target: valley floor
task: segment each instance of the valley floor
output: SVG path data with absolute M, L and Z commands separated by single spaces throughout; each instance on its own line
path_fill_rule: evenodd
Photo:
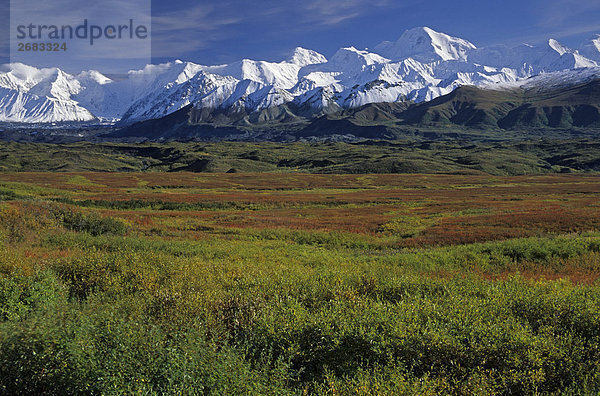
M 0 172 L 170 172 L 223 173 L 227 172 L 256 173 L 373 174 L 396 174 L 400 173 L 423 174 L 443 173 L 508 176 L 561 173 L 589 173 L 600 172 L 600 144 L 594 134 L 572 138 L 552 136 L 548 131 L 538 137 L 531 133 L 518 137 L 505 131 L 478 135 L 461 135 L 450 130 L 443 133 L 457 135 L 450 139 L 433 133 L 429 140 L 411 138 L 404 140 L 365 140 L 353 143 L 333 142 L 299 142 L 289 143 L 267 142 L 243 142 L 221 141 L 217 142 L 105 143 L 80 142 L 65 144 L 21 143 L 10 141 L 0 141 Z
M 557 174 L 533 176 L 450 175 L 446 174 L 326 175 L 298 173 L 11 173 L 0 173 L 0 394 L 345 394 L 480 394 L 594 394 L 600 392 L 600 176 L 593 174 Z

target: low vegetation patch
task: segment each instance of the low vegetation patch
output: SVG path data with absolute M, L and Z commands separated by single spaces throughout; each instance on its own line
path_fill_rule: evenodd
M 597 177 L 568 176 L 514 179 L 478 177 L 360 178 L 341 176 L 334 191 L 327 179 L 304 174 L 285 181 L 267 176 L 225 174 L 213 179 L 184 175 L 166 182 L 144 174 L 128 175 L 85 174 L 92 190 L 73 191 L 67 174 L 51 183 L 63 196 L 46 189 L 47 178 L 24 174 L 6 195 L 31 185 L 27 199 L 15 196 L 0 203 L 0 394 L 225 394 L 460 395 L 599 394 L 600 388 L 600 243 Z M 229 202 L 221 207 L 157 207 L 155 201 L 187 204 L 181 193 L 197 202 Z M 11 187 L 12 174 L 1 174 L 0 181 Z M 329 199 L 344 205 L 314 206 Z M 289 183 L 287 191 L 276 183 Z

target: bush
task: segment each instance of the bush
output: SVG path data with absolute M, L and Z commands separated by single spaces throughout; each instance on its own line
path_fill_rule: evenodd
M 54 275 L 49 272 L 42 272 L 32 276 L 14 275 L 8 278 L 4 278 L 0 277 L 0 322 L 5 321 L 15 321 L 23 319 L 29 313 L 47 306 L 61 299 L 65 296 L 64 290 Z
M 0 394 L 202 394 L 213 395 L 236 394 L 284 394 L 282 369 L 254 369 L 244 358 L 243 352 L 224 345 L 220 346 L 209 340 L 191 322 L 185 331 L 161 327 L 148 322 L 139 314 L 139 302 L 126 299 L 116 303 L 95 300 L 83 306 L 63 305 L 37 314 L 22 322 L 0 325 Z
M 118 235 L 124 235 L 127 231 L 127 225 L 121 220 L 109 217 L 103 218 L 96 213 L 92 213 L 87 215 L 80 212 L 66 211 L 62 213 L 62 224 L 68 229 L 78 232 L 85 232 L 95 236 L 107 234 Z

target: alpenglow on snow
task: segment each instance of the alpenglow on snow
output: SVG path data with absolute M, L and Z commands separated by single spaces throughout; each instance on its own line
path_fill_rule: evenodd
M 330 59 L 314 51 L 298 47 L 289 59 L 278 63 L 245 59 L 228 65 L 206 66 L 181 61 L 147 66 L 143 70 L 130 71 L 124 80 L 114 81 L 97 71 L 87 71 L 72 75 L 55 68 L 38 69 L 21 63 L 0 66 L 0 121 L 26 123 L 82 122 L 94 121 L 127 123 L 162 117 L 191 105 L 200 110 L 224 110 L 251 113 L 285 104 L 299 106 L 315 114 L 320 114 L 372 103 L 407 101 L 424 102 L 446 94 L 463 85 L 495 88 L 510 87 L 535 75 L 546 74 L 560 80 L 562 71 L 587 68 L 593 73 L 600 65 L 600 35 L 595 36 L 575 50 L 569 48 L 552 39 L 542 46 L 523 45 L 513 48 L 498 46 L 478 48 L 470 42 L 423 27 L 405 31 L 398 40 L 382 42 L 371 51 L 351 47 L 339 49 Z

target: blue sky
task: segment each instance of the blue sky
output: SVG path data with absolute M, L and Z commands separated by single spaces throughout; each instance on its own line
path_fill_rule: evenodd
M 181 59 L 204 64 L 221 64 L 245 58 L 276 61 L 282 60 L 297 46 L 314 49 L 330 57 L 339 47 L 353 45 L 360 48 L 373 47 L 383 40 L 395 40 L 407 29 L 418 26 L 428 26 L 436 30 L 467 39 L 479 46 L 498 44 L 540 43 L 552 37 L 575 48 L 579 42 L 600 31 L 600 1 L 554 0 L 455 1 L 441 0 L 346 0 L 342 1 L 324 0 L 220 0 L 216 1 L 168 0 L 153 0 L 152 5 L 152 50 L 153 62 Z M 62 4 L 71 2 L 73 8 L 85 7 L 87 1 L 75 0 L 60 0 Z M 94 59 L 94 68 L 104 71 L 103 59 Z M 0 15 L 7 15 L 6 0 L 0 0 Z M 0 22 L 0 33 L 6 34 L 6 23 Z M 139 67 L 139 61 L 131 60 L 131 67 Z M 1 42 L 0 52 L 6 48 Z
M 384 40 L 395 40 L 407 29 L 418 26 L 428 26 L 434 29 L 470 40 L 479 46 L 502 43 L 510 44 L 537 43 L 552 37 L 574 46 L 593 33 L 600 33 L 600 0 L 554 0 L 453 1 L 445 0 L 346 0 L 342 1 L 322 0 L 279 0 L 273 1 L 221 0 L 217 2 L 174 0 L 168 2 L 156 1 L 152 4 L 155 19 L 154 38 L 154 55 L 158 60 L 174 57 L 205 63 L 229 62 L 241 58 L 280 60 L 296 46 L 303 46 L 330 55 L 342 46 L 372 47 Z M 172 30 L 161 30 L 168 25 Z

